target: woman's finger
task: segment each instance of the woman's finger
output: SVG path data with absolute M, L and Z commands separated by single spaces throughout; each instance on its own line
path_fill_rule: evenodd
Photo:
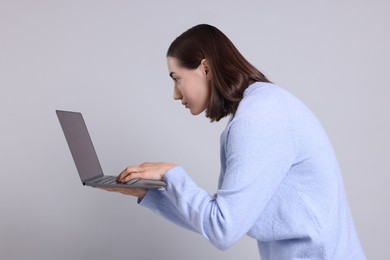
M 140 171 L 139 167 L 140 169 L 139 165 L 135 165 L 137 166 L 131 166 L 125 167 L 127 168 L 123 170 L 117 178 L 117 181 L 121 182 L 125 182 L 127 181 L 123 180 L 131 174 L 137 172 L 138 172 Z
M 130 173 L 125 177 L 122 180 L 123 182 L 127 182 L 134 179 L 145 179 L 152 180 L 156 180 L 158 179 L 153 179 L 147 171 L 142 171 L 144 172 L 134 172 Z

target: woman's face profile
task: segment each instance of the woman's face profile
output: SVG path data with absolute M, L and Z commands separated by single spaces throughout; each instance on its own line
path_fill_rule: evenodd
M 167 64 L 170 76 L 174 82 L 174 89 L 173 96 L 175 100 L 180 100 L 183 105 L 190 110 L 191 114 L 197 115 L 205 111 L 208 106 L 210 98 L 210 93 L 209 80 L 210 76 L 208 72 L 207 61 L 203 59 L 201 63 L 196 69 L 187 69 L 180 66 L 178 59 L 171 57 L 167 57 Z

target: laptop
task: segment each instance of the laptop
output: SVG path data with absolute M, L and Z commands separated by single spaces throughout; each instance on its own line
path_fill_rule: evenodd
M 136 188 L 153 189 L 164 189 L 166 186 L 165 182 L 153 180 L 133 179 L 126 183 L 120 183 L 116 181 L 117 176 L 104 175 L 94 147 L 84 120 L 82 114 L 78 112 L 55 110 L 63 131 L 70 150 L 75 164 L 81 180 L 82 184 L 86 186 L 99 187 Z

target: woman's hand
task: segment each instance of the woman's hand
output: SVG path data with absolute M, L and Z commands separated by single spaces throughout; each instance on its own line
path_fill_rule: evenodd
M 156 163 L 147 162 L 142 164 L 133 166 L 128 166 L 125 170 L 121 172 L 117 178 L 117 181 L 125 183 L 133 179 L 159 180 L 163 180 L 163 176 L 171 169 L 176 166 L 175 164 L 162 162 Z M 141 199 L 145 196 L 147 190 L 143 189 L 135 188 L 127 189 L 129 188 L 115 188 L 99 187 L 101 189 L 112 192 L 116 192 L 137 197 Z
M 99 189 L 105 190 L 105 191 L 121 193 L 121 194 L 134 196 L 140 198 L 138 199 L 142 199 L 145 195 L 147 191 L 148 190 L 137 188 L 120 188 L 102 187 L 96 187 Z
M 127 182 L 133 179 L 159 180 L 163 180 L 163 176 L 165 175 L 167 171 L 176 166 L 175 164 L 162 162 L 156 163 L 147 162 L 140 165 L 131 166 L 125 167 L 127 168 L 123 171 L 121 173 L 117 178 L 118 183 L 119 182 Z

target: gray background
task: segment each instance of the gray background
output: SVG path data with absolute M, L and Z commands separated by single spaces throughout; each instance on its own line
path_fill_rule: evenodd
M 369 259 L 390 259 L 389 242 L 390 220 L 389 199 L 390 111 L 388 78 L 390 65 L 390 4 L 386 1 L 204 1 L 104 1 L 88 0 L 54 1 L 0 0 L 0 173 L 0 259 L 259 259 L 255 241 L 245 237 L 236 245 L 224 252 L 216 250 L 201 236 L 179 228 L 137 205 L 134 198 L 82 187 L 55 114 L 55 109 L 69 109 L 83 112 L 105 172 L 116 175 L 128 165 L 149 161 L 172 161 L 185 167 L 199 185 L 211 193 L 216 190 L 219 167 L 219 136 L 227 120 L 212 124 L 203 116 L 194 117 L 172 98 L 173 86 L 166 67 L 165 53 L 169 43 L 179 34 L 197 23 L 211 23 L 224 31 L 247 58 L 274 81 L 299 97 L 316 113 L 330 136 L 341 166 L 348 196 L 362 244 Z

